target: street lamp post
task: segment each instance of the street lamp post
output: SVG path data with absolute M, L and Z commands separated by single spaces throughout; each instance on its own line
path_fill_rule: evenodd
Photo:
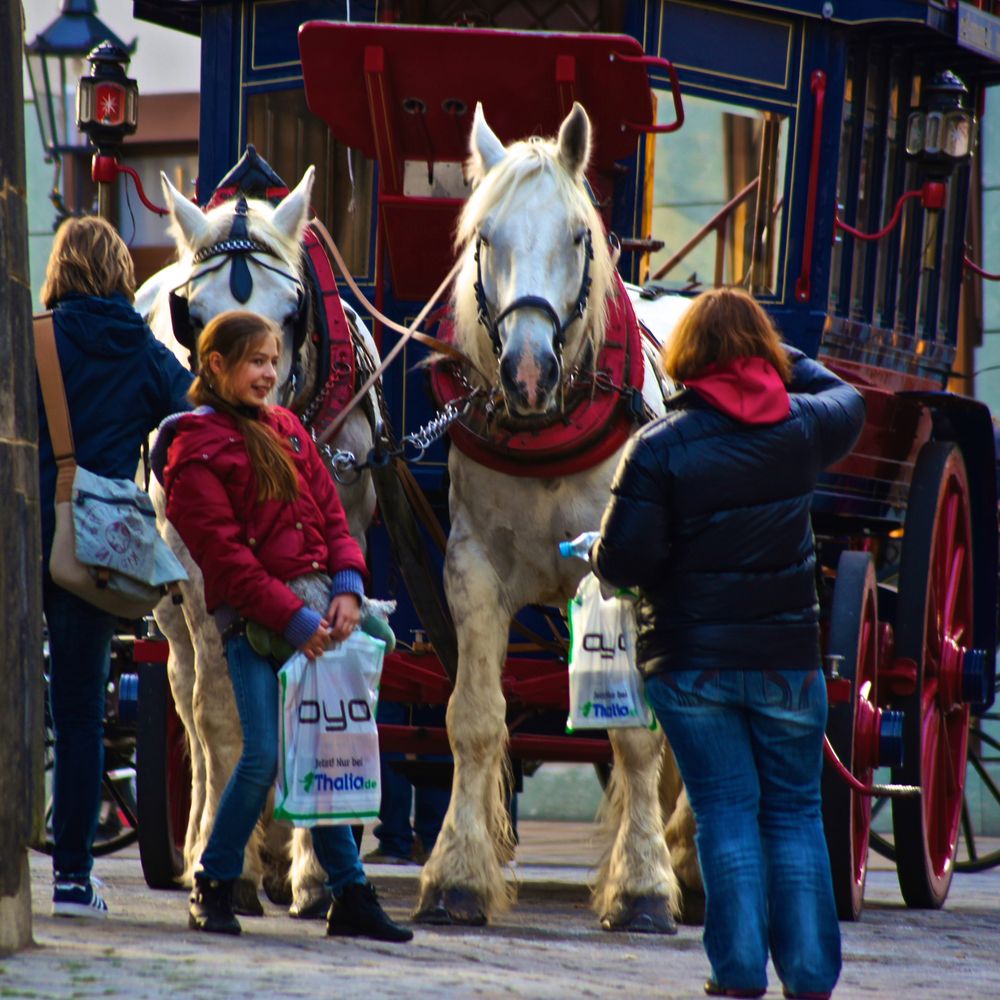
M 77 82 L 83 74 L 85 60 L 92 51 L 106 41 L 128 55 L 134 51 L 136 43 L 126 44 L 96 16 L 96 0 L 61 0 L 59 16 L 25 46 L 29 79 L 32 90 L 45 161 L 54 165 L 53 180 L 50 198 L 57 211 L 57 222 L 68 214 L 61 191 L 61 171 L 63 154 L 81 149 L 72 101 Z

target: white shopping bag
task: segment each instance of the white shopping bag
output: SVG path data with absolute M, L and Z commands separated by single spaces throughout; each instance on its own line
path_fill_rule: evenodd
M 566 730 L 639 727 L 656 728 L 656 720 L 645 698 L 643 681 L 636 667 L 635 652 L 635 625 L 631 602 L 620 596 L 602 597 L 600 582 L 589 572 L 580 583 L 577 593 L 568 606 L 570 633 L 569 690 L 569 713 Z
M 380 770 L 378 736 L 375 717 L 385 644 L 357 629 L 349 638 L 311 662 L 302 652 L 291 657 L 279 671 L 279 769 L 276 786 L 274 817 L 297 826 L 352 824 L 377 818 L 380 805 Z

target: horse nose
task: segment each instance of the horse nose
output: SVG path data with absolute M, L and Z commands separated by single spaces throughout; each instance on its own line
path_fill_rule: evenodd
M 519 378 L 519 360 L 516 356 L 504 355 L 500 361 L 500 371 L 501 381 L 505 391 L 509 395 L 516 397 L 520 400 L 526 401 L 525 383 Z

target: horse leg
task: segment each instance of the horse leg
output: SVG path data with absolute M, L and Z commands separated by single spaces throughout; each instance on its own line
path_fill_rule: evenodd
M 182 883 L 188 886 L 193 885 L 193 869 L 197 859 L 196 844 L 205 798 L 205 763 L 200 742 L 197 737 L 193 713 L 193 692 L 195 676 L 194 652 L 182 609 L 165 600 L 156 607 L 154 615 L 158 627 L 168 641 L 169 647 L 167 674 L 175 709 L 186 731 L 189 750 L 192 781 L 189 812 L 183 853 L 184 869 L 180 877 Z
M 601 863 L 593 896 L 593 906 L 600 916 L 603 929 L 666 934 L 676 933 L 675 915 L 680 913 L 680 893 L 664 838 L 657 787 L 663 738 L 662 732 L 633 728 L 608 730 L 615 760 L 603 818 L 607 826 L 617 826 L 617 835 Z
M 205 804 L 198 839 L 198 858 L 202 854 L 210 836 L 222 794 L 242 752 L 242 732 L 220 637 L 212 621 L 207 618 L 195 638 L 195 659 L 196 675 L 193 700 L 195 724 L 206 762 Z M 252 916 L 263 916 L 263 908 L 257 895 L 257 889 L 261 879 L 259 823 L 245 850 L 243 873 L 238 880 L 234 893 L 234 909 L 239 913 Z
M 505 750 L 507 735 L 505 716 L 506 706 L 501 687 L 501 671 L 507 644 L 509 616 L 503 612 L 498 583 L 481 552 L 464 559 L 449 548 L 445 590 L 456 621 L 458 644 L 458 674 L 445 719 L 454 760 L 454 775 L 451 801 L 433 851 L 422 870 L 415 920 L 423 923 L 480 925 L 512 902 L 514 893 L 505 880 L 502 866 L 513 857 L 514 843 L 504 799 L 506 793 Z
M 318 859 L 313 848 L 310 830 L 297 828 L 292 833 L 287 849 L 290 860 L 291 904 L 288 915 L 296 918 L 305 919 L 319 918 L 325 916 L 333 899 L 325 884 L 327 876 Z

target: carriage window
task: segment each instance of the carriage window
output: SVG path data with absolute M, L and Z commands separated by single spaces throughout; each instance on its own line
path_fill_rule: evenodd
M 326 125 L 308 110 L 303 89 L 252 94 L 247 101 L 247 141 L 252 143 L 290 187 L 296 184 L 311 163 L 317 170 L 312 195 L 313 209 L 330 231 L 353 275 L 366 275 L 369 269 L 374 168 L 371 160 L 335 141 Z
M 681 133 L 656 136 L 651 235 L 666 245 L 650 259 L 650 279 L 676 287 L 695 289 L 739 283 L 758 293 L 776 293 L 782 227 L 787 145 L 787 121 L 784 116 L 686 95 L 684 99 L 686 121 Z M 674 110 L 671 100 L 659 100 L 657 117 L 662 123 L 671 120 Z
M 852 56 L 849 60 L 846 74 L 841 126 L 836 195 L 836 211 L 841 217 L 848 200 L 849 188 L 853 178 L 850 166 L 852 162 L 851 153 L 855 129 L 855 60 Z M 837 234 L 831 256 L 829 306 L 831 313 L 843 316 L 847 310 L 841 291 L 841 281 L 845 250 L 843 235 Z
M 902 81 L 904 70 L 903 59 L 897 55 L 891 61 L 886 122 L 886 145 L 885 168 L 882 178 L 881 200 L 882 208 L 878 228 L 884 228 L 891 219 L 900 187 L 900 166 L 902 137 L 907 108 L 901 106 L 903 91 Z M 879 243 L 877 259 L 874 298 L 873 321 L 878 327 L 891 328 L 893 311 L 895 302 L 892 283 L 888 277 L 893 271 L 898 254 L 898 237 L 894 235 L 888 239 Z

